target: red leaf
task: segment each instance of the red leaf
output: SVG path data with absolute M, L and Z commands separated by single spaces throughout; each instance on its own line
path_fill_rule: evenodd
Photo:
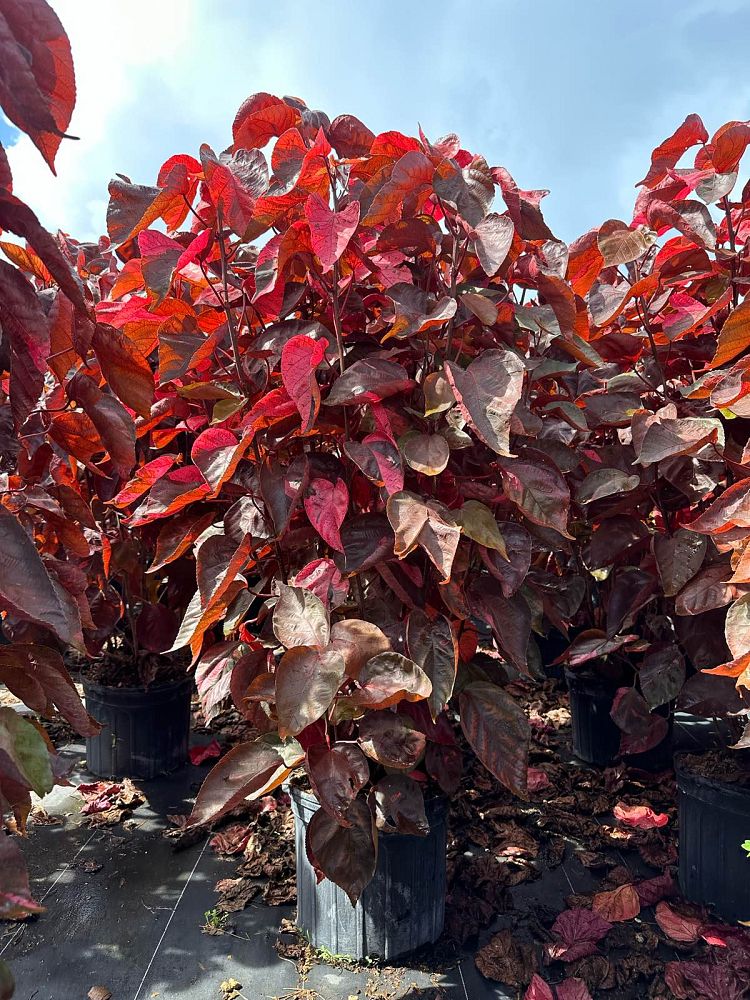
M 261 148 L 274 136 L 279 136 L 288 129 L 292 128 L 300 119 L 300 112 L 279 98 L 266 93 L 257 93 L 246 99 L 238 110 L 233 123 L 232 130 L 235 147 L 248 149 Z
M 550 959 L 568 962 L 596 953 L 597 949 L 596 943 L 608 933 L 612 925 L 593 911 L 581 908 L 574 908 L 560 913 L 550 930 L 556 942 L 545 946 Z
M 72 644 L 81 649 L 83 645 L 80 621 L 77 609 L 69 595 L 49 575 L 33 541 L 16 517 L 0 505 L 0 602 L 24 619 L 45 625 L 55 633 L 64 645 Z
M 385 488 L 389 495 L 400 492 L 404 485 L 404 472 L 399 449 L 385 434 L 375 433 L 366 436 L 362 442 L 348 441 L 344 443 L 344 451 L 370 481 Z
M 524 995 L 524 1000 L 555 1000 L 551 986 L 535 972 L 531 981 Z
M 0 81 L 0 104 L 9 119 L 28 134 L 53 172 L 56 153 L 72 116 L 76 96 L 74 71 L 69 40 L 56 13 L 47 3 L 37 0 L 32 5 L 19 2 L 4 2 L 0 16 L 0 62 L 4 66 Z
M 584 981 L 577 978 L 568 978 L 556 987 L 557 993 L 557 1000 L 592 1000 L 591 995 Z
M 450 622 L 445 616 L 441 615 L 431 620 L 420 608 L 409 614 L 407 621 L 407 643 L 410 656 L 425 672 L 431 681 L 432 689 L 429 700 L 430 713 L 434 721 L 451 698 L 455 680 L 458 661 L 458 649 Z
M 534 793 L 546 789 L 552 785 L 547 774 L 544 770 L 530 766 L 527 770 L 527 788 L 530 793 Z
M 171 469 L 177 460 L 177 455 L 167 454 L 159 457 L 139 468 L 134 476 L 111 501 L 113 505 L 120 507 L 126 507 L 138 499 Z
M 567 527 L 570 504 L 570 494 L 566 481 L 559 471 L 550 465 L 527 459 L 515 459 L 504 462 L 501 470 L 504 491 L 509 500 L 531 521 L 544 527 L 552 528 L 564 536 L 570 538 Z
M 43 907 L 32 898 L 26 866 L 23 855 L 18 843 L 19 838 L 5 835 L 0 839 L 0 919 L 23 919 L 31 913 L 43 912 Z M 5 987 L 2 976 L 0 976 L 0 987 Z M 6 994 L 9 1000 L 11 994 Z
M 329 749 L 326 744 L 309 747 L 306 765 L 312 787 L 322 807 L 340 826 L 351 827 L 351 822 L 347 817 L 347 811 L 357 795 L 369 778 L 369 766 L 358 747 L 352 744 L 335 746 Z
M 613 812 L 616 819 L 625 826 L 641 829 L 651 829 L 665 826 L 670 819 L 666 814 L 656 813 L 650 807 L 641 805 L 629 805 L 619 801 L 615 806 Z
M 673 879 L 670 874 L 666 873 L 659 876 L 637 883 L 635 887 L 639 897 L 642 906 L 652 906 L 664 898 L 673 896 L 677 890 Z
M 290 399 L 285 387 L 279 387 L 264 395 L 257 401 L 243 421 L 242 426 L 247 435 L 249 443 L 257 431 L 270 427 L 275 423 L 293 415 L 297 409 L 296 404 Z
M 209 428 L 201 433 L 194 441 L 191 451 L 191 458 L 210 487 L 212 495 L 217 495 L 223 484 L 231 478 L 249 446 L 250 442 L 247 437 L 238 441 L 235 433 L 221 428 Z
M 296 646 L 285 653 L 280 662 L 275 675 L 276 706 L 279 732 L 282 739 L 297 735 L 320 718 L 328 711 L 346 674 L 343 656 L 337 650 L 308 646 Z
M 341 541 L 340 528 L 346 516 L 349 500 L 349 494 L 345 481 L 339 477 L 335 482 L 320 477 L 311 480 L 304 499 L 304 507 L 310 522 L 324 541 L 332 548 L 340 552 L 345 551 Z
M 735 121 L 726 124 L 719 129 L 712 138 L 711 160 L 717 172 L 721 174 L 735 171 L 750 141 L 750 125 L 746 122 Z
M 305 204 L 305 214 L 310 227 L 313 248 L 325 270 L 329 269 L 339 260 L 357 229 L 360 216 L 360 203 L 352 200 L 342 211 L 333 211 L 325 201 L 317 195 L 310 195 Z
M 100 732 L 101 726 L 86 712 L 72 680 L 59 653 L 55 650 L 46 646 L 21 643 L 0 647 L 0 680 L 30 708 L 42 715 L 50 716 L 54 705 L 63 717 L 83 736 L 94 736 Z M 34 697 L 33 691 L 38 692 L 38 698 Z
M 110 197 L 106 214 L 107 231 L 113 242 L 123 244 L 161 217 L 164 210 L 173 200 L 172 195 L 155 187 L 133 184 L 129 181 L 121 178 L 115 178 L 109 183 L 108 190 Z
M 657 905 L 655 911 L 655 917 L 659 926 L 666 936 L 676 941 L 692 944 L 698 941 L 703 921 L 695 917 L 682 915 L 665 902 L 661 901 Z
M 127 336 L 112 327 L 97 324 L 94 330 L 92 345 L 103 374 L 112 390 L 124 404 L 144 418 L 149 418 L 154 398 L 154 376 L 150 365 L 144 356 Z
M 202 231 L 195 237 L 180 256 L 174 270 L 179 271 L 191 264 L 197 261 L 203 262 L 207 258 L 214 243 L 214 234 L 213 230 L 209 228 Z
M 371 657 L 364 665 L 358 675 L 359 688 L 350 696 L 353 704 L 370 709 L 380 709 L 387 708 L 404 700 L 411 702 L 423 700 L 429 697 L 431 690 L 431 684 L 428 677 L 417 664 L 397 652 L 383 652 Z
M 245 148 L 237 151 L 233 157 L 217 156 L 206 143 L 200 146 L 200 155 L 209 196 L 222 221 L 241 237 L 245 234 L 252 221 L 256 200 L 266 191 L 268 184 L 267 165 L 264 156 L 258 151 Z
M 82 410 L 74 410 L 56 414 L 51 423 L 48 431 L 49 437 L 69 454 L 93 471 L 99 471 L 91 463 L 93 456 L 107 450 L 91 420 Z
M 176 636 L 179 624 L 178 617 L 174 610 L 163 604 L 154 604 L 145 602 L 141 607 L 136 623 L 136 637 L 140 646 L 145 650 L 156 653 L 164 653 L 170 648 Z
M 423 775 L 417 780 L 418 771 L 412 777 L 405 774 L 388 775 L 380 780 L 374 787 L 378 814 L 378 823 L 392 821 L 399 833 L 415 836 L 426 836 L 430 829 L 425 810 L 424 794 L 420 785 Z
M 199 470 L 192 465 L 170 471 L 155 483 L 148 498 L 134 513 L 129 523 L 135 528 L 176 513 L 196 501 L 208 495 L 211 489 Z
M 349 586 L 332 560 L 324 558 L 311 561 L 299 571 L 291 582 L 293 586 L 302 587 L 311 591 L 320 599 L 327 608 L 335 608 L 344 603 L 348 594 Z
M 301 433 L 306 434 L 312 427 L 317 416 L 320 404 L 320 391 L 315 374 L 317 367 L 323 359 L 329 343 L 325 336 L 318 340 L 305 336 L 296 336 L 288 340 L 282 349 L 281 360 L 281 371 L 283 382 L 289 396 L 294 402 L 301 416 Z
M 659 145 L 652 153 L 650 170 L 644 179 L 638 183 L 652 189 L 667 176 L 670 169 L 675 166 L 687 149 L 698 143 L 706 143 L 708 139 L 708 134 L 699 116 L 691 113 L 671 136 Z
M 124 478 L 129 475 L 135 463 L 135 428 L 134 421 L 119 401 L 112 395 L 103 393 L 92 379 L 83 373 L 77 373 L 68 384 L 68 394 L 84 411 L 94 425 L 109 453 L 116 472 Z
M 694 961 L 668 963 L 665 970 L 665 981 L 674 995 L 681 1000 L 743 1000 L 747 994 L 747 984 L 744 978 L 740 979 L 733 969 L 727 965 L 720 965 Z
M 32 285 L 20 271 L 7 262 L 0 260 L 0 326 L 3 332 L 3 339 L 7 339 L 10 356 L 10 393 L 12 410 L 16 427 L 20 428 L 38 401 L 42 391 L 50 346 L 48 321 Z
M 296 761 L 285 762 L 275 748 L 262 740 L 240 744 L 231 749 L 211 770 L 200 789 L 188 821 L 192 825 L 214 822 L 248 798 L 255 799 L 277 787 L 303 758 L 301 754 Z
M 453 362 L 445 361 L 445 372 L 465 420 L 471 425 L 481 440 L 498 455 L 510 456 L 509 441 L 511 415 L 521 396 L 524 378 L 524 365 L 517 356 L 508 351 L 496 350 L 487 350 L 469 365 L 465 371 Z
M 395 362 L 375 358 L 358 361 L 351 365 L 335 382 L 325 401 L 325 405 L 354 405 L 364 402 L 376 403 L 390 396 L 411 390 L 415 384 L 403 366 Z
M 473 232 L 476 253 L 483 269 L 488 276 L 495 275 L 504 262 L 512 245 L 515 232 L 512 220 L 506 215 L 500 215 L 496 213 L 490 213 L 478 224 Z
M 63 255 L 55 239 L 41 225 L 36 215 L 29 207 L 9 193 L 0 189 L 0 229 L 6 229 L 26 239 L 37 254 L 37 271 L 40 267 L 48 272 L 44 282 L 54 279 L 70 301 L 81 314 L 86 314 L 87 309 L 80 281 Z M 21 247 L 10 250 L 11 244 L 7 244 L 3 251 L 16 263 L 20 263 L 11 255 L 23 252 Z
M 154 572 L 178 558 L 184 553 L 212 522 L 214 518 L 214 512 L 210 510 L 208 512 L 198 513 L 187 511 L 170 519 L 160 530 L 156 543 L 156 550 L 153 561 L 147 572 Z
M 341 157 L 358 157 L 367 155 L 370 151 L 375 138 L 374 133 L 355 117 L 351 115 L 340 115 L 332 123 L 327 133 L 328 139 Z
M 194 746 L 190 748 L 189 753 L 190 760 L 193 765 L 199 765 L 209 760 L 219 757 L 221 754 L 221 748 L 215 738 L 210 743 L 200 746 Z
M 367 713 L 360 721 L 359 732 L 359 744 L 366 755 L 386 767 L 401 770 L 413 770 L 424 752 L 426 744 L 425 734 L 415 729 L 408 718 L 388 710 Z

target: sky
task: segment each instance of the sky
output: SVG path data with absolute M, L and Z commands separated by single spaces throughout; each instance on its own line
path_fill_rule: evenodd
M 353 113 L 375 132 L 394 129 L 416 136 L 419 123 L 429 139 L 456 131 L 464 147 L 509 170 L 521 188 L 551 190 L 542 207 L 552 232 L 568 242 L 609 218 L 631 219 L 636 183 L 646 174 L 651 150 L 691 112 L 700 113 L 710 133 L 726 120 L 750 118 L 747 41 L 750 36 L 750 4 L 745 0 L 627 0 L 432 0 L 277 0 L 262 4 L 253 0 L 51 0 L 71 39 L 79 97 L 69 131 L 81 139 L 62 142 L 55 179 L 27 138 L 0 120 L 0 140 L 8 146 L 16 194 L 30 203 L 47 227 L 89 240 L 104 232 L 108 181 L 117 172 L 139 183 L 154 184 L 160 166 L 172 153 L 196 153 L 202 141 L 221 151 L 231 141 L 231 121 L 244 98 L 258 91 L 297 96 L 331 116 Z

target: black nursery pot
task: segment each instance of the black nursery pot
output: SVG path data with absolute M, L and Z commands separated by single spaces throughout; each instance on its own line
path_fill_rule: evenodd
M 176 770 L 187 763 L 191 713 L 192 677 L 183 680 L 142 688 L 109 687 L 84 680 L 83 684 L 88 712 L 104 726 L 99 734 L 86 740 L 87 767 L 90 772 L 99 777 L 131 777 L 148 780 Z
M 535 640 L 540 653 L 542 670 L 547 678 L 560 681 L 564 680 L 565 669 L 562 663 L 553 662 L 568 648 L 571 640 L 566 639 L 561 633 L 555 631 L 546 636 L 536 636 Z
M 431 829 L 426 837 L 397 834 L 384 834 L 379 837 L 377 868 L 354 908 L 342 889 L 327 879 L 317 884 L 314 870 L 307 857 L 305 843 L 306 826 L 320 805 L 312 794 L 293 788 L 291 794 L 295 825 L 297 884 L 297 924 L 306 934 L 314 947 L 327 949 L 334 954 L 351 956 L 360 960 L 370 957 L 391 960 L 437 940 L 443 931 L 446 888 L 446 837 L 447 799 L 437 797 L 426 802 L 426 812 Z
M 682 893 L 689 900 L 714 907 L 718 915 L 729 921 L 750 920 L 750 862 L 741 844 L 750 837 L 750 788 L 690 773 L 680 762 L 676 761 L 679 819 L 679 880 Z
M 565 676 L 569 688 L 573 752 L 581 761 L 599 766 L 607 766 L 613 763 L 619 752 L 621 732 L 610 715 L 618 685 L 595 674 L 565 670 Z M 624 755 L 623 759 L 628 765 L 651 771 L 659 771 L 672 766 L 672 717 L 669 713 L 669 730 L 667 736 L 655 747 L 643 753 Z M 656 711 L 668 714 L 668 708 L 664 706 Z

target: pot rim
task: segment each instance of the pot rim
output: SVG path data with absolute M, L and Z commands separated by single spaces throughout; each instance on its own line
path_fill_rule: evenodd
M 100 693 L 116 692 L 120 696 L 129 694 L 147 696 L 153 694 L 164 693 L 171 690 L 176 691 L 185 686 L 192 686 L 194 676 L 188 675 L 183 678 L 163 682 L 146 687 L 142 685 L 134 686 L 120 686 L 104 684 L 92 681 L 84 676 L 80 680 L 85 692 Z
M 680 778 L 684 784 L 692 783 L 717 790 L 725 790 L 729 793 L 733 793 L 739 796 L 750 799 L 750 784 L 746 785 L 692 772 L 683 762 L 683 758 L 687 756 L 701 756 L 700 752 L 696 754 L 692 751 L 682 751 L 674 755 L 674 771 L 680 785 Z M 688 791 L 684 787 L 682 791 Z
M 426 811 L 431 811 L 435 814 L 428 817 L 430 829 L 435 825 L 447 821 L 449 805 L 449 798 L 439 790 L 432 790 L 433 793 L 424 797 Z M 314 802 L 316 808 L 322 808 L 320 801 L 313 792 L 285 782 L 282 787 L 291 797 L 293 810 L 296 815 L 297 809 L 310 809 Z M 415 835 L 379 830 L 378 836 L 413 836 Z

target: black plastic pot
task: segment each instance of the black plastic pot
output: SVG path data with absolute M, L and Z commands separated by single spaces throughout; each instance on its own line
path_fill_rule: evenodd
M 443 931 L 446 888 L 446 834 L 447 800 L 437 797 L 425 803 L 431 832 L 425 837 L 396 834 L 380 834 L 378 846 L 378 860 L 375 874 L 354 908 L 343 890 L 327 879 L 318 884 L 305 850 L 306 827 L 319 805 L 315 797 L 298 789 L 291 789 L 295 826 L 297 881 L 297 924 L 308 936 L 313 946 L 328 949 L 332 954 L 347 955 L 361 960 L 370 957 L 391 960 L 437 940 Z
M 188 677 L 182 680 L 144 688 L 116 688 L 84 681 L 83 685 L 88 712 L 104 726 L 99 734 L 86 740 L 87 766 L 90 772 L 99 777 L 134 777 L 147 780 L 177 770 L 187 762 L 190 726 L 192 678 Z
M 679 881 L 682 892 L 689 900 L 714 907 L 718 915 L 729 921 L 750 920 L 750 862 L 741 844 L 750 837 L 750 788 L 725 783 L 691 773 L 681 766 L 678 757 L 676 764 L 679 816 Z
M 582 761 L 599 766 L 608 766 L 618 757 L 621 737 L 621 732 L 610 715 L 617 688 L 616 684 L 593 673 L 582 673 L 566 670 L 565 677 L 569 688 L 573 752 Z M 669 715 L 669 730 L 667 736 L 655 747 L 643 753 L 624 755 L 623 759 L 628 765 L 651 771 L 658 771 L 672 766 L 672 716 L 665 707 L 656 710 Z

